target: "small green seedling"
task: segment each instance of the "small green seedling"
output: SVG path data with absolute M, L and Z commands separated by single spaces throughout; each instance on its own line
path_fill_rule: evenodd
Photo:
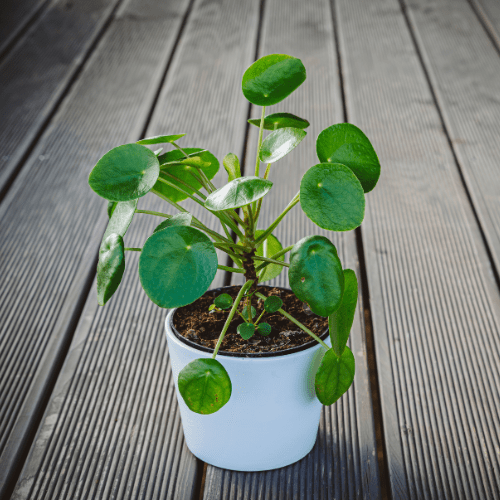
M 229 401 L 231 394 L 231 381 L 224 367 L 215 358 L 232 319 L 238 313 L 243 321 L 236 330 L 246 340 L 256 334 L 265 336 L 271 334 L 271 325 L 260 320 L 266 312 L 282 314 L 323 346 L 326 350 L 315 378 L 315 394 L 324 405 L 331 405 L 345 393 L 353 382 L 355 368 L 354 357 L 347 344 L 357 304 L 358 285 L 354 271 L 343 268 L 335 247 L 326 236 L 308 236 L 285 249 L 273 232 L 290 210 L 299 204 L 306 216 L 320 228 L 333 231 L 348 231 L 359 227 L 364 218 L 366 193 L 374 189 L 380 175 L 379 160 L 369 140 L 358 127 L 346 123 L 334 124 L 321 132 L 316 140 L 317 164 L 310 167 L 302 177 L 298 191 L 281 213 L 267 228 L 257 229 L 264 197 L 272 193 L 273 183 L 268 178 L 272 166 L 285 167 L 283 159 L 307 137 L 308 121 L 290 113 L 274 113 L 266 115 L 266 108 L 280 102 L 297 89 L 306 80 L 306 71 L 300 59 L 284 54 L 273 54 L 260 58 L 245 71 L 242 81 L 242 93 L 253 105 L 262 107 L 261 117 L 249 119 L 249 124 L 259 127 L 255 175 L 242 175 L 238 157 L 232 153 L 226 154 L 222 163 L 228 177 L 228 183 L 218 188 L 211 182 L 221 166 L 217 158 L 204 148 L 182 147 L 177 143 L 185 134 L 155 136 L 113 148 L 100 159 L 89 175 L 89 185 L 99 195 L 107 200 L 109 221 L 100 246 L 97 273 L 97 296 L 99 305 L 104 305 L 118 288 L 125 270 L 125 251 L 139 251 L 139 278 L 144 291 L 153 302 L 162 308 L 176 308 L 192 303 L 208 290 L 218 269 L 243 274 L 246 280 L 234 302 L 228 294 L 218 295 L 208 309 L 218 313 L 229 311 L 211 359 L 198 359 L 185 366 L 179 373 L 178 388 L 187 406 L 194 412 L 208 414 L 217 411 Z M 289 284 L 294 294 L 316 314 L 328 318 L 331 348 L 305 326 L 285 311 L 280 297 L 260 294 L 259 284 L 276 278 L 284 269 L 288 269 Z M 128 228 L 135 214 L 147 214 L 163 219 L 140 248 L 124 247 L 124 239 Z M 209 228 L 178 203 L 189 198 L 219 219 L 222 232 Z M 178 212 L 174 214 L 137 209 L 138 199 L 149 193 L 158 196 Z M 216 249 L 226 253 L 235 265 L 231 268 L 218 263 Z M 259 315 L 252 303 L 254 296 L 264 301 Z M 174 149 L 163 152 L 163 148 L 153 151 L 146 146 L 167 146 Z M 259 172 L 261 163 L 267 163 L 264 175 Z M 289 263 L 284 261 L 289 252 Z

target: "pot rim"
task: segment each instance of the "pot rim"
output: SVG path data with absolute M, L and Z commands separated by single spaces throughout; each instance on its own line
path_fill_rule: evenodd
M 311 338 L 312 339 L 302 345 L 278 351 L 254 353 L 248 353 L 232 352 L 219 350 L 217 356 L 227 357 L 248 358 L 273 358 L 298 353 L 307 350 L 316 346 L 322 346 L 315 339 Z M 166 318 L 167 334 L 169 328 L 174 335 L 180 342 L 193 349 L 204 352 L 212 355 L 215 349 L 202 346 L 182 336 L 176 329 L 173 323 L 173 318 L 178 308 L 173 308 L 169 310 Z M 237 285 L 230 285 L 228 286 L 220 287 L 206 291 L 202 296 L 210 292 L 219 292 Z M 267 285 L 260 285 L 261 288 L 278 288 L 282 290 L 290 291 L 292 289 Z M 324 341 L 328 336 L 329 332 L 328 327 L 325 332 L 317 337 Z

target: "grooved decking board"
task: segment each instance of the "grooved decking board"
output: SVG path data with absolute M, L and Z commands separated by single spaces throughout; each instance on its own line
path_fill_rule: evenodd
M 2 54 L 13 41 L 16 37 L 20 35 L 32 18 L 37 15 L 50 0 L 4 0 L 2 3 L 2 16 L 0 16 L 0 54 Z
M 497 269 L 500 273 L 500 177 L 499 173 L 500 151 L 500 54 L 493 44 L 467 1 L 463 0 L 455 2 L 425 0 L 409 8 L 408 14 L 427 68 L 449 134 L 468 188 L 491 251 Z
M 121 0 L 92 0 L 84 2 L 70 2 L 61 0 L 52 3 L 49 7 L 4 61 L 0 67 L 2 82 L 0 89 L 0 152 L 0 193 L 4 190 L 6 183 L 20 166 L 23 159 L 49 119 L 96 40 L 100 35 L 116 6 Z
M 323 407 L 317 440 L 314 448 L 305 458 L 285 468 L 264 472 L 233 472 L 208 465 L 206 476 L 204 500 L 231 499 L 312 499 L 357 498 L 371 499 L 380 498 L 380 489 L 371 398 L 369 384 L 362 301 L 361 296 L 349 343 L 357 364 L 354 384 L 338 402 L 328 407 Z M 299 189 L 301 178 L 308 168 L 319 162 L 315 153 L 315 141 L 318 134 L 326 127 L 342 121 L 342 106 L 334 40 L 331 8 L 327 1 L 317 0 L 307 2 L 295 1 L 265 2 L 259 57 L 272 53 L 283 53 L 299 57 L 306 67 L 307 81 L 283 102 L 266 110 L 267 114 L 279 111 L 291 112 L 311 121 L 307 136 L 295 150 L 272 166 L 270 178 L 275 184 L 264 200 L 258 227 L 263 230 L 275 219 Z M 296 205 L 274 232 L 285 248 L 306 236 L 316 234 L 328 236 L 336 246 L 344 267 L 354 269 L 360 278 L 354 232 L 342 234 L 319 229 Z M 258 129 L 252 126 L 248 145 L 245 175 L 253 175 Z M 289 288 L 286 269 L 275 280 L 265 283 Z M 252 117 L 260 116 L 261 108 L 253 107 Z M 258 433 L 259 421 L 250 425 L 252 432 Z M 243 283 L 238 274 L 232 283 Z M 261 168 L 261 176 L 265 170 L 265 163 Z
M 498 50 L 500 50 L 500 4 L 495 0 L 470 0 L 476 11 L 495 43 Z
M 153 304 L 142 291 L 137 271 L 138 254 L 127 254 L 126 277 L 115 295 L 103 308 L 97 307 L 94 282 L 65 364 L 61 372 L 37 436 L 13 496 L 14 499 L 121 498 L 159 498 L 185 499 L 194 498 L 196 485 L 202 465 L 188 450 L 185 444 L 168 355 L 164 329 L 166 311 Z M 146 135 L 181 132 L 188 134 L 178 142 L 184 145 L 206 147 L 219 158 L 232 149 L 239 152 L 243 148 L 248 105 L 241 93 L 240 80 L 244 70 L 252 62 L 259 15 L 259 1 L 237 3 L 227 0 L 223 2 L 195 2 L 167 75 Z M 126 236 L 126 246 L 140 247 L 160 221 L 154 217 L 137 213 Z M 171 212 L 166 203 L 148 194 L 139 204 L 141 208 Z M 215 229 L 215 222 L 207 217 L 208 213 L 192 203 L 182 202 L 196 216 Z M 214 182 L 219 186 L 226 175 L 222 167 Z M 222 285 L 223 273 L 219 273 L 211 286 Z
M 397 0 L 382 0 L 368 4 L 360 0 L 337 1 L 338 23 L 349 121 L 361 127 L 373 143 L 382 163 L 382 174 L 376 189 L 370 194 L 362 230 L 367 269 L 387 458 L 392 498 L 489 498 L 499 498 L 499 423 L 500 394 L 499 323 L 500 302 L 485 249 L 404 18 Z M 452 48 L 460 53 L 460 46 Z
M 5 487 L 10 474 L 15 472 L 26 446 L 25 437 L 39 422 L 49 387 L 57 373 L 59 358 L 67 347 L 94 275 L 98 247 L 106 222 L 106 201 L 96 196 L 86 183 L 90 169 L 103 154 L 117 144 L 135 140 L 141 134 L 159 86 L 188 2 L 180 0 L 166 8 L 147 1 L 131 0 L 122 8 L 83 72 L 0 206 L 0 274 L 2 278 L 0 286 L 0 401 L 0 489 Z

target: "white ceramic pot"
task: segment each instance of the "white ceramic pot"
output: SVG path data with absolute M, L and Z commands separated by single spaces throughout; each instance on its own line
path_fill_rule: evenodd
M 191 452 L 201 460 L 217 467 L 239 471 L 262 471 L 284 467 L 301 459 L 311 451 L 316 440 L 322 406 L 315 394 L 314 383 L 315 375 L 325 351 L 323 347 L 313 339 L 311 344 L 275 353 L 252 354 L 224 353 L 219 350 L 216 359 L 224 366 L 232 382 L 232 391 L 230 399 L 219 411 L 209 415 L 201 415 L 189 410 L 178 390 L 177 378 L 180 370 L 190 362 L 199 358 L 210 358 L 214 350 L 194 344 L 178 334 L 173 326 L 173 319 L 176 309 L 170 309 L 166 318 L 166 333 L 173 375 L 186 442 Z M 321 337 L 326 344 L 332 346 L 326 331 Z M 224 288 L 206 292 L 218 295 Z

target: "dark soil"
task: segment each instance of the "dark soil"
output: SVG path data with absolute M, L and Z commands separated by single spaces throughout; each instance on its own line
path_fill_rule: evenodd
M 269 323 L 273 329 L 268 336 L 263 336 L 256 332 L 249 340 L 244 340 L 237 332 L 237 326 L 244 321 L 237 313 L 232 321 L 219 349 L 218 353 L 229 352 L 248 353 L 271 352 L 281 351 L 302 345 L 310 341 L 317 343 L 309 335 L 301 330 L 293 323 L 278 313 L 265 313 L 260 321 Z M 240 289 L 239 285 L 225 288 L 221 291 L 211 291 L 207 292 L 193 303 L 180 308 L 175 312 L 173 320 L 174 327 L 182 336 L 199 345 L 214 350 L 230 309 L 224 311 L 208 310 L 215 297 L 223 293 L 227 293 L 235 299 Z M 317 335 L 321 336 L 328 328 L 328 319 L 315 315 L 306 304 L 297 299 L 291 290 L 260 286 L 259 290 L 264 296 L 277 295 L 284 301 L 283 310 L 287 312 Z M 257 309 L 257 315 L 254 320 L 258 318 L 263 309 L 263 301 L 254 297 L 251 304 Z M 242 300 L 239 310 L 244 306 Z

